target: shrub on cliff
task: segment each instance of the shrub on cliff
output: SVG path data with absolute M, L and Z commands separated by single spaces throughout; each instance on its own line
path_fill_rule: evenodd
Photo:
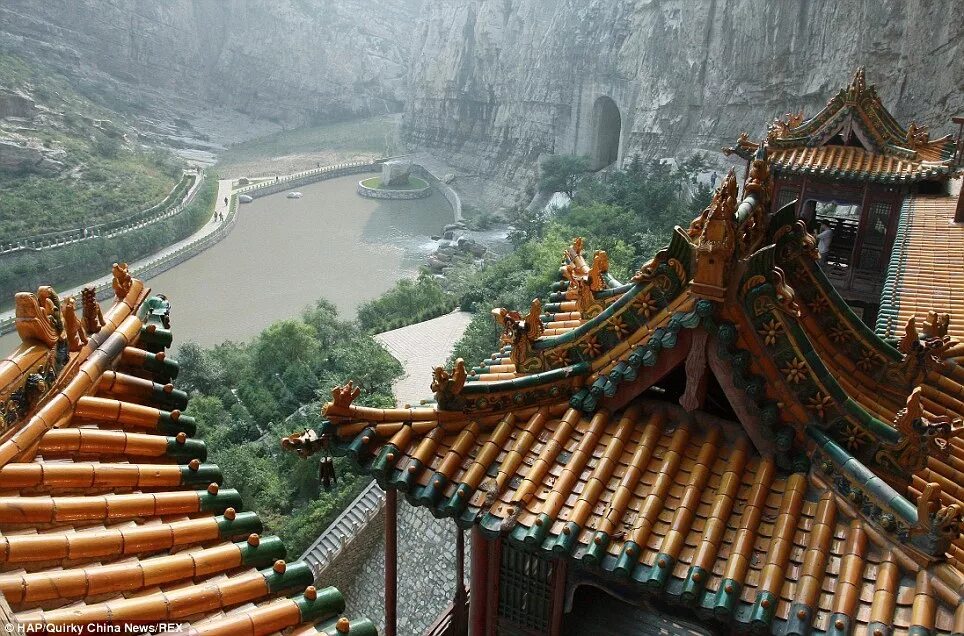
M 590 165 L 588 156 L 559 155 L 551 155 L 540 165 L 540 189 L 549 192 L 563 192 L 572 198 L 577 187 L 589 171 Z

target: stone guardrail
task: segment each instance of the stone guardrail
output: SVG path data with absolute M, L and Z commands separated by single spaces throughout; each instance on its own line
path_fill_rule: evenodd
M 148 208 L 125 218 L 84 227 L 41 234 L 0 243 L 0 255 L 10 254 L 23 251 L 36 251 L 59 248 L 68 245 L 96 238 L 109 238 L 145 227 L 178 214 L 189 205 L 202 185 L 204 178 L 203 172 L 185 172 L 181 179 L 163 201 Z
M 225 220 L 215 231 L 188 244 L 175 251 L 163 255 L 137 268 L 132 268 L 131 275 L 141 278 L 155 276 L 185 261 L 221 240 L 233 229 L 237 219 L 238 194 L 247 194 L 253 197 L 264 196 L 289 189 L 290 187 L 320 180 L 364 172 L 376 171 L 380 165 L 391 158 L 368 161 L 351 162 L 324 167 L 264 182 L 243 186 L 232 192 L 228 214 Z M 452 207 L 456 222 L 461 221 L 461 202 L 457 193 L 417 163 L 412 170 L 440 191 Z M 109 280 L 95 286 L 98 300 L 107 299 L 114 293 Z M 0 336 L 15 330 L 15 317 L 0 320 Z M 189 196 L 179 207 L 184 207 L 193 199 L 203 179 L 203 175 L 195 181 Z
M 458 193 L 450 186 L 438 178 L 422 165 L 415 163 L 412 167 L 412 173 L 426 180 L 445 197 L 453 211 L 455 223 L 462 221 L 462 204 Z
M 385 160 L 381 160 L 349 162 L 331 165 L 260 182 L 239 187 L 234 190 L 235 194 L 246 194 L 254 198 L 265 196 L 290 189 L 294 187 L 322 180 L 366 172 L 375 172 Z
M 357 183 L 356 188 L 356 193 L 363 197 L 372 199 L 393 200 L 411 200 L 425 198 L 431 195 L 433 188 L 431 184 L 426 183 L 425 187 L 416 189 L 373 188 L 365 185 L 364 180 Z
M 299 558 L 308 564 L 316 578 L 348 545 L 354 538 L 383 508 L 385 501 L 385 493 L 373 479 L 368 485 L 316 539 Z
M 139 266 L 130 268 L 130 274 L 135 278 L 146 279 L 164 272 L 198 254 L 225 237 L 233 228 L 237 219 L 237 211 L 238 203 L 236 194 L 232 194 L 228 213 L 225 219 L 217 229 L 210 233 L 191 242 L 172 252 L 166 253 Z M 105 300 L 114 296 L 111 279 L 107 279 L 94 287 L 97 299 Z M 6 319 L 0 320 L 0 336 L 15 330 L 15 315 Z

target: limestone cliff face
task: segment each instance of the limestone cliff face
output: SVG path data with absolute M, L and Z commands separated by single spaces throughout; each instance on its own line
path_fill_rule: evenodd
M 905 125 L 914 117 L 943 134 L 951 131 L 949 116 L 964 112 L 964 25 L 957 0 L 920 3 L 903 0 L 789 0 L 771 3 L 754 0 L 439 0 L 426 8 L 404 121 L 404 136 L 412 145 L 433 148 L 467 171 L 484 173 L 508 183 L 519 183 L 540 153 L 592 153 L 594 105 L 601 96 L 609 96 L 619 108 L 621 127 L 619 157 L 684 155 L 697 148 L 716 153 L 744 129 L 758 136 L 772 117 L 801 108 L 811 115 L 850 79 L 856 66 L 866 65 L 868 82 L 876 84 L 886 104 Z
M 113 99 L 149 106 L 152 98 L 208 101 L 252 115 L 295 125 L 333 116 L 393 112 L 400 109 L 404 81 L 421 0 L 384 0 L 374 3 L 357 0 L 174 0 L 113 2 L 104 0 L 4 0 L 0 5 L 0 47 L 25 55 L 33 55 L 84 79 L 87 86 L 110 94 Z

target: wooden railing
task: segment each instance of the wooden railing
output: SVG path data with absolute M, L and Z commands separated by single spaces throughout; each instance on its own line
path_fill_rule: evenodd
M 470 602 L 469 593 L 467 589 L 465 592 L 465 601 L 462 607 L 457 610 L 455 601 L 449 603 L 444 612 L 422 634 L 422 636 L 465 636 L 468 632 L 468 621 Z

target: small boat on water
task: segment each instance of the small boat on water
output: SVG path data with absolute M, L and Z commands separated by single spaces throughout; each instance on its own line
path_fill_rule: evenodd
M 287 193 L 286 197 L 290 199 L 299 199 L 303 197 L 303 193 L 302 193 L 298 191 L 292 191 Z
M 242 194 L 238 196 L 238 199 L 240 203 L 249 203 L 253 201 L 253 199 L 250 195 Z

